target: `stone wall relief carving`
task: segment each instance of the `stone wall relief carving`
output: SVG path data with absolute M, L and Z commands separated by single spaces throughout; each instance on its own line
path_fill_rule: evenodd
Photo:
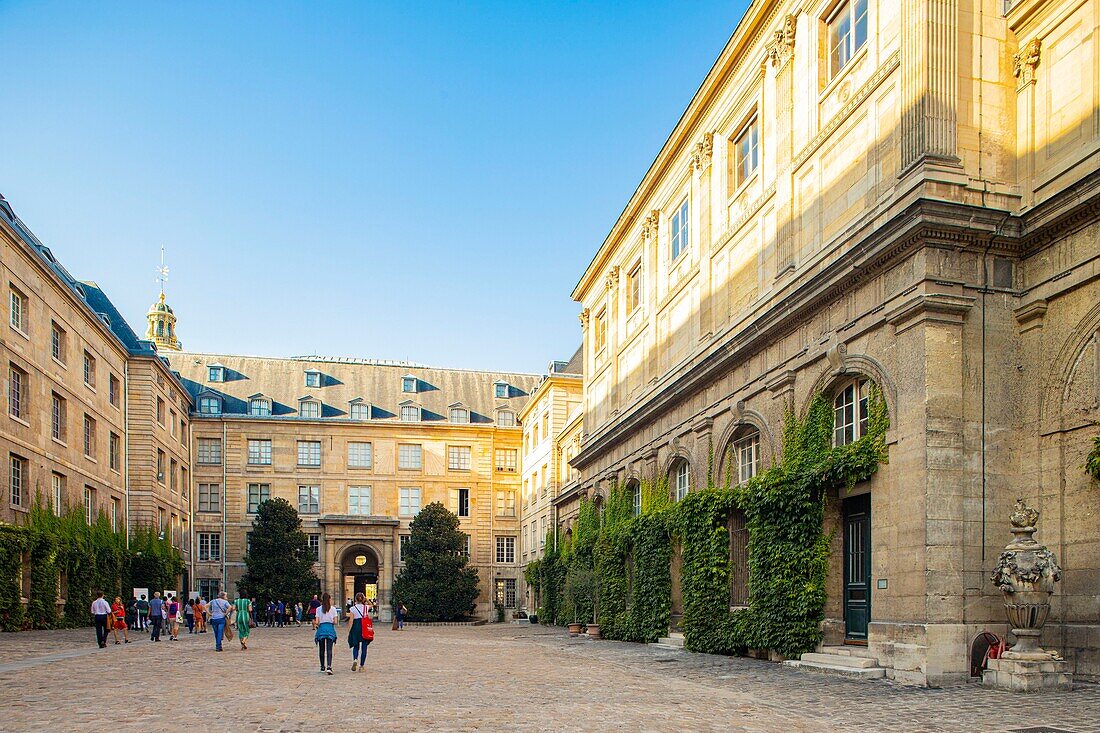
M 772 42 L 767 46 L 768 57 L 774 67 L 781 67 L 792 57 L 794 47 L 797 24 L 796 16 L 788 14 L 784 18 L 779 28 L 774 31 Z
M 702 140 L 696 143 L 692 151 L 691 158 L 691 166 L 696 172 L 700 172 L 710 165 L 713 153 L 713 133 L 708 132 L 703 135 Z
M 656 238 L 658 225 L 660 214 L 659 210 L 653 209 L 644 221 L 642 231 L 643 240 L 644 239 Z
M 1020 80 L 1020 86 L 1035 82 L 1035 72 L 1041 58 L 1041 39 L 1032 39 L 1017 53 L 1013 57 L 1013 75 Z

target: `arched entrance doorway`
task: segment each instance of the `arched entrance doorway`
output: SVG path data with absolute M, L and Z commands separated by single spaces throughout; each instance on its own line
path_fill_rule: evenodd
M 356 545 L 347 549 L 343 554 L 340 566 L 341 567 L 343 596 L 340 603 L 345 604 L 353 599 L 356 593 L 363 592 L 369 600 L 376 601 L 378 596 L 379 566 L 377 555 L 372 549 L 364 545 Z

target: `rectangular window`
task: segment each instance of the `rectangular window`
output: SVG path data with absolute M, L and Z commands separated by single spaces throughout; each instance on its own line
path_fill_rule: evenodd
M 734 445 L 734 449 L 738 462 L 738 477 L 739 483 L 744 483 L 757 474 L 759 459 L 759 432 L 737 441 Z
M 299 416 L 303 418 L 321 418 L 321 403 L 317 401 L 307 400 L 300 403 Z
M 270 484 L 248 484 L 248 514 L 255 514 L 258 510 L 260 504 L 270 499 Z
M 368 442 L 348 442 L 348 466 L 351 468 L 371 468 L 373 459 L 372 450 L 372 444 Z
M 110 519 L 112 531 L 117 533 L 118 529 L 118 519 L 121 513 L 121 505 L 120 500 L 116 497 L 111 498 L 111 514 Z
M 248 441 L 248 464 L 253 465 L 271 465 L 272 461 L 272 444 L 270 439 L 257 439 Z
M 208 382 L 224 382 L 224 368 L 219 366 L 210 366 L 208 369 Z
M 28 411 L 29 407 L 28 400 L 29 392 L 28 373 L 13 363 L 9 363 L 9 370 L 8 397 L 9 414 L 13 417 L 23 420 L 28 419 Z
M 399 490 L 399 516 L 415 516 L 419 513 L 421 506 L 421 493 L 420 488 L 414 487 L 401 487 Z
M 197 442 L 197 462 L 201 465 L 221 465 L 222 461 L 222 444 L 221 439 L 213 438 L 199 438 Z
M 66 363 L 67 341 L 67 335 L 65 330 L 55 322 L 51 322 L 51 355 L 54 359 L 63 364 Z
M 165 402 L 159 396 L 156 401 L 156 419 L 159 424 L 163 426 L 165 423 Z
M 627 272 L 625 285 L 626 311 L 629 314 L 633 313 L 640 305 L 641 295 L 641 262 L 637 261 Z
M 298 486 L 298 510 L 300 514 L 319 514 L 320 486 Z
M 405 562 L 407 555 L 409 544 L 411 540 L 411 535 L 403 534 L 399 536 L 399 562 Z
M 505 608 L 516 608 L 516 588 L 517 586 L 515 578 L 508 578 L 506 579 L 498 579 L 496 582 L 496 604 Z
M 28 324 L 28 298 L 13 284 L 9 283 L 10 291 L 10 323 L 12 327 L 25 334 L 29 333 Z
M 84 455 L 94 459 L 96 447 L 96 421 L 90 416 L 85 413 L 83 423 L 83 445 Z
M 95 514 L 95 490 L 89 486 L 86 485 L 84 489 L 84 496 L 85 518 L 88 525 L 92 525 Z
M 200 596 L 207 601 L 218 596 L 220 592 L 220 580 L 216 578 L 198 578 Z
M 88 386 L 94 388 L 96 383 L 96 359 L 85 349 L 83 356 L 83 375 L 84 383 Z
M 64 475 L 54 472 L 51 476 L 51 508 L 55 516 L 60 517 L 62 513 L 64 489 L 66 479 Z
M 370 486 L 350 486 L 348 489 L 348 513 L 352 515 L 370 515 L 372 512 L 372 490 Z
M 249 413 L 253 416 L 269 416 L 272 414 L 271 407 L 271 401 L 264 398 L 251 398 L 249 401 Z
M 467 488 L 451 489 L 452 507 L 452 511 L 459 517 L 465 518 L 470 516 L 470 490 Z
M 515 542 L 516 538 L 513 536 L 498 536 L 496 539 L 496 564 L 510 564 L 515 563 Z
M 497 419 L 496 422 L 499 427 L 516 427 L 516 414 L 511 410 L 498 410 L 496 414 Z
M 459 470 L 466 471 L 470 470 L 471 464 L 471 448 L 467 446 L 448 446 L 448 466 L 449 470 Z
M 464 534 L 465 542 L 463 553 L 463 557 L 470 558 L 471 554 L 471 539 L 470 535 Z
M 749 563 L 748 550 L 749 535 L 743 512 L 736 510 L 729 516 L 729 535 L 730 601 L 730 606 L 747 606 L 749 601 L 748 576 Z
M 868 33 L 868 0 L 850 0 L 841 5 L 833 14 L 828 21 L 829 64 L 830 78 L 834 78 L 851 60 L 867 41 Z
M 157 449 L 157 480 L 164 485 L 166 478 L 166 455 L 164 451 Z
M 758 120 L 755 116 L 743 127 L 735 137 L 733 162 L 735 167 L 734 188 L 739 187 L 753 176 L 758 168 L 759 156 L 759 129 Z
M 415 377 L 404 377 L 402 380 L 402 391 L 405 393 L 415 393 L 417 390 L 417 381 Z
M 51 404 L 51 437 L 56 440 L 64 442 L 66 438 L 66 429 L 67 423 L 66 419 L 67 405 L 67 400 L 57 393 L 52 393 Z
M 606 309 L 601 309 L 599 313 L 595 316 L 593 332 L 594 334 L 594 351 L 598 353 L 605 349 L 607 337 L 607 326 Z
M 199 561 L 219 561 L 221 558 L 221 537 L 220 533 L 198 533 Z
M 199 412 L 202 414 L 219 415 L 222 411 L 222 402 L 220 398 L 216 396 L 201 396 L 199 403 Z
M 119 471 L 121 464 L 121 441 L 120 436 L 110 431 L 109 438 L 109 466 L 112 470 Z
M 398 449 L 398 469 L 422 469 L 422 446 L 418 444 L 399 444 Z
M 671 219 L 670 226 L 671 261 L 676 261 L 690 246 L 689 201 L 686 197 L 673 214 Z
M 501 472 L 515 473 L 517 469 L 518 459 L 518 451 L 514 449 L 495 449 L 495 465 L 496 471 Z
M 538 525 L 539 537 L 538 539 L 540 548 L 545 547 L 546 537 L 546 517 L 540 517 Z M 532 525 L 532 529 L 534 529 L 534 525 Z
M 28 468 L 28 461 L 20 456 L 13 454 L 9 454 L 9 487 L 10 503 L 15 506 L 24 506 L 24 501 L 28 498 L 26 495 L 29 483 Z
M 297 445 L 298 453 L 298 465 L 308 467 L 319 467 L 321 464 L 321 441 L 298 441 Z
M 308 534 L 309 549 L 314 562 L 318 562 L 320 558 L 320 535 L 315 533 Z
M 307 371 L 305 374 L 305 386 L 310 387 L 321 387 L 321 376 L 319 372 L 311 371 Z
M 500 516 L 507 516 L 514 517 L 516 514 L 516 491 L 497 491 L 497 514 Z
M 120 407 L 121 401 L 121 389 L 120 380 L 113 374 L 109 374 L 109 401 L 112 406 L 116 407 Z
M 469 422 L 469 411 L 464 408 L 454 407 L 450 409 L 449 418 L 451 423 L 460 424 L 465 424 Z
M 198 511 L 203 512 L 219 512 L 221 509 L 221 497 L 220 484 L 214 483 L 200 483 L 198 486 Z
M 400 418 L 402 421 L 409 422 L 418 422 L 420 419 L 420 411 L 419 407 L 410 405 L 401 406 Z
M 508 385 L 504 383 L 495 383 L 495 397 L 498 399 L 505 399 L 509 397 L 508 390 Z
M 171 459 L 169 466 L 169 485 L 172 493 L 176 493 L 177 489 L 177 475 L 178 471 L 177 468 L 178 464 L 175 459 Z
M 368 420 L 370 417 L 370 405 L 362 402 L 357 402 L 350 405 L 350 418 L 354 420 Z

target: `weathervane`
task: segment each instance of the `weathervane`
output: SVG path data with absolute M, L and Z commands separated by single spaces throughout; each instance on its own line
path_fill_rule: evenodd
M 162 296 L 164 295 L 165 285 L 168 279 L 169 268 L 164 263 L 164 255 L 165 251 L 162 244 L 161 249 L 160 266 L 156 268 L 157 276 L 155 280 L 160 284 L 160 292 Z

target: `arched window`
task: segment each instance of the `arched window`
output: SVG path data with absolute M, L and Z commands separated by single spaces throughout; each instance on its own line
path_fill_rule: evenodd
M 496 422 L 499 427 L 514 427 L 516 424 L 516 420 L 515 413 L 510 410 L 502 410 L 497 410 L 496 417 Z
M 687 461 L 681 459 L 675 465 L 672 470 L 671 479 L 673 494 L 676 501 L 679 501 L 686 497 L 690 489 L 690 467 Z
M 834 446 L 851 444 L 867 433 L 868 424 L 868 398 L 870 382 L 865 378 L 857 378 L 841 384 L 834 400 Z
M 760 468 L 760 433 L 755 427 L 748 427 L 733 441 L 731 460 L 734 461 L 732 474 L 739 484 L 747 481 L 757 474 Z
M 641 513 L 641 508 L 642 504 L 641 499 L 641 487 L 639 481 L 631 481 L 628 487 L 632 502 L 632 512 L 633 516 L 639 516 Z

